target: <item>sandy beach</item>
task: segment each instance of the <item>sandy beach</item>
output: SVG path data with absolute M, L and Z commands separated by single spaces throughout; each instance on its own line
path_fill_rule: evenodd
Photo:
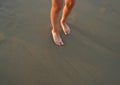
M 68 20 L 68 24 L 70 25 L 71 29 L 71 34 L 66 37 L 62 31 L 60 33 L 66 45 L 60 47 L 55 45 L 53 42 L 51 34 L 51 28 L 50 19 L 49 15 L 51 6 L 51 0 L 1 0 L 0 3 L 0 85 L 120 85 L 120 26 L 120 0 L 76 0 L 76 4 Z

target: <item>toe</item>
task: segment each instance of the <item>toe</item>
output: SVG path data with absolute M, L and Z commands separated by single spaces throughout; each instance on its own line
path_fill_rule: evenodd
M 62 43 L 61 41 L 61 45 L 64 45 L 63 41 Z

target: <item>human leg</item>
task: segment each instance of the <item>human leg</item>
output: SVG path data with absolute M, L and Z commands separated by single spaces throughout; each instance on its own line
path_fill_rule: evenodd
M 51 14 L 50 15 L 52 27 L 52 36 L 54 41 L 56 45 L 60 45 L 59 46 L 64 44 L 60 36 L 58 28 L 59 20 L 59 15 L 63 5 L 63 0 L 52 0 Z
M 66 23 L 67 18 L 71 11 L 75 3 L 75 0 L 65 0 L 65 6 L 64 6 L 61 20 L 61 26 L 65 34 L 65 35 L 70 34 L 70 29 L 68 25 Z

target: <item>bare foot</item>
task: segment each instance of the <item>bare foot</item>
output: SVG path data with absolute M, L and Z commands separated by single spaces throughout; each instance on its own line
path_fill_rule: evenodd
M 66 35 L 70 34 L 70 30 L 69 26 L 65 23 L 62 23 L 61 21 L 61 26 L 64 33 Z
M 59 46 L 64 45 L 64 44 L 59 34 L 55 32 L 52 31 L 52 35 L 54 43 Z

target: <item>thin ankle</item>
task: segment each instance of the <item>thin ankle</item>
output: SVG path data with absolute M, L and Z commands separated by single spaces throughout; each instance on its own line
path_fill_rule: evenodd
M 58 28 L 54 28 L 53 26 L 52 31 L 54 32 L 58 32 Z
M 61 19 L 60 23 L 62 24 L 66 23 L 64 22 L 66 21 Z

